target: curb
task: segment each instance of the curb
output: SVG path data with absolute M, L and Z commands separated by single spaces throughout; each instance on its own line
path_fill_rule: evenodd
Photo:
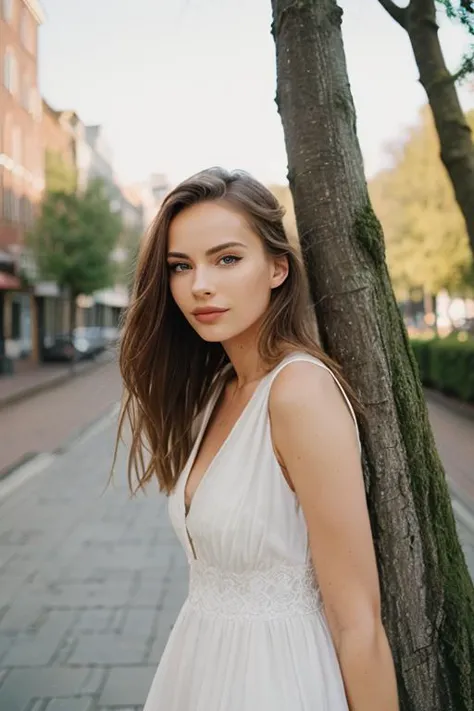
M 105 360 L 96 360 L 86 365 L 83 365 L 80 370 L 73 372 L 69 371 L 57 375 L 11 394 L 0 399 L 0 411 L 11 405 L 27 399 L 35 395 L 55 388 L 76 378 L 96 370 L 101 367 L 113 362 L 113 357 Z M 106 351 L 105 353 L 112 354 Z
M 117 401 L 108 407 L 98 415 L 84 425 L 78 427 L 59 445 L 51 453 L 55 455 L 61 455 L 65 453 L 74 446 L 82 441 L 85 437 L 94 432 L 97 427 L 102 425 L 103 423 L 108 424 L 114 417 L 118 415 L 120 408 L 120 401 Z
M 0 481 L 0 507 L 5 499 L 29 480 L 46 470 L 52 464 L 56 456 L 48 453 L 39 453 L 20 466 L 19 466 L 6 477 Z
M 118 414 L 120 409 L 120 402 L 118 401 L 109 406 L 98 416 L 84 425 L 78 427 L 57 447 L 49 452 L 29 452 L 24 454 L 17 460 L 0 471 L 0 485 L 8 480 L 13 479 L 24 471 L 34 470 L 38 465 L 41 470 L 45 461 L 49 464 L 57 457 L 63 455 L 74 446 L 84 440 L 89 436 L 94 436 L 100 428 L 108 426 Z M 2 499 L 0 486 L 0 500 Z
M 39 452 L 27 452 L 18 459 L 9 465 L 0 470 L 0 482 L 5 479 L 12 474 L 19 468 L 27 464 L 33 460 L 37 455 L 38 457 Z

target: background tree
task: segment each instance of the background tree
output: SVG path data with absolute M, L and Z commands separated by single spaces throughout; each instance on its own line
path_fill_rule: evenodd
M 45 188 L 47 193 L 57 192 L 72 193 L 77 190 L 77 172 L 74 166 L 67 163 L 61 153 L 47 149 L 45 152 Z
M 120 236 L 117 250 L 120 254 L 120 258 L 116 260 L 115 273 L 115 279 L 116 283 L 126 286 L 130 293 L 132 288 L 138 253 L 142 236 L 141 232 L 136 229 L 125 228 Z
M 383 225 L 386 241 L 388 266 L 397 298 L 406 298 L 413 290 L 434 296 L 442 289 L 447 289 L 452 296 L 470 296 L 474 290 L 474 260 L 469 244 L 462 215 L 454 198 L 451 184 L 436 154 L 438 140 L 429 107 L 425 107 L 420 113 L 420 123 L 410 129 L 405 140 L 391 151 L 392 164 L 390 168 L 379 173 L 369 184 L 369 190 L 375 210 Z M 468 123 L 474 127 L 474 111 L 467 115 Z
M 441 148 L 440 155 L 453 186 L 456 198 L 465 220 L 471 247 L 474 254 L 474 145 L 470 128 L 463 113 L 456 89 L 455 82 L 466 77 L 474 68 L 474 49 L 465 56 L 459 71 L 452 75 L 447 68 L 439 40 L 435 0 L 411 0 L 406 7 L 400 7 L 392 0 L 378 0 L 391 16 L 408 34 L 420 75 L 420 81 L 426 92 L 433 116 Z M 438 6 L 445 9 L 449 17 L 460 20 L 470 35 L 474 37 L 474 7 L 471 0 L 437 0 Z
M 277 101 L 283 124 L 289 167 L 289 181 L 293 196 L 299 233 L 323 348 L 341 364 L 365 407 L 366 419 L 361 423 L 368 502 L 381 579 L 384 618 L 398 673 L 400 700 L 403 711 L 474 711 L 474 591 L 457 535 L 445 476 L 435 446 L 418 371 L 388 275 L 382 230 L 370 204 L 356 128 L 355 112 L 348 79 L 340 26 L 342 13 L 335 0 L 272 0 L 277 66 Z
M 33 231 L 28 238 L 29 246 L 35 257 L 41 276 L 46 279 L 54 280 L 60 287 L 68 290 L 70 299 L 70 334 L 75 330 L 76 300 L 80 294 L 90 294 L 96 290 L 107 287 L 113 282 L 114 272 L 111 255 L 121 230 L 120 218 L 111 212 L 106 190 L 101 182 L 94 180 L 83 194 L 61 191 L 47 193 L 42 205 L 40 215 Z

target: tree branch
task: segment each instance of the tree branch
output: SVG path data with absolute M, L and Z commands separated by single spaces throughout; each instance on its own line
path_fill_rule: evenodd
M 380 4 L 397 23 L 404 29 L 406 29 L 407 11 L 408 7 L 401 7 L 397 6 L 393 0 L 378 0 Z

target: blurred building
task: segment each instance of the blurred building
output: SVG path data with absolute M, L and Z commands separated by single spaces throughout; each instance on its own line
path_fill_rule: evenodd
M 133 188 L 139 194 L 143 207 L 143 211 L 144 233 L 148 230 L 155 217 L 166 194 L 170 191 L 171 187 L 170 183 L 166 175 L 162 173 L 153 173 L 147 180 L 134 184 Z
M 56 110 L 43 99 L 42 104 L 41 137 L 41 150 L 44 158 L 45 174 L 45 189 L 67 189 L 67 180 L 73 187 L 77 176 L 77 158 L 81 144 L 85 139 L 85 128 L 77 114 L 71 110 Z M 57 334 L 68 333 L 70 320 L 70 303 L 68 294 L 62 291 L 56 282 L 46 282 L 36 278 L 33 288 L 35 297 L 37 316 L 39 357 L 43 345 L 47 346 L 51 344 Z
M 43 158 L 40 139 L 42 106 L 38 90 L 37 54 L 38 44 L 38 27 L 43 23 L 43 12 L 38 0 L 0 0 L 0 371 L 5 367 L 4 352 L 10 350 L 13 356 L 27 356 L 35 353 L 36 347 L 33 336 L 35 332 L 33 325 L 34 313 L 31 290 L 26 286 L 23 273 L 28 266 L 23 248 L 25 232 L 32 224 L 44 185 Z
M 134 260 L 144 228 L 144 209 L 141 196 L 133 187 L 120 185 L 118 178 L 114 178 L 114 184 L 116 204 L 115 208 L 119 212 L 122 224 L 122 231 L 117 245 L 111 256 L 115 264 L 115 283 L 113 287 L 95 292 L 88 302 L 89 310 L 83 312 L 82 321 L 84 325 L 98 325 L 107 329 L 118 328 L 122 310 L 128 306 Z

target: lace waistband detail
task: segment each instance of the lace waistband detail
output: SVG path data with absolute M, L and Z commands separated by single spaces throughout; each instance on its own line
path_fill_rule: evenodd
M 266 570 L 255 570 L 238 573 L 224 570 L 204 564 L 199 561 L 192 561 L 190 568 L 190 580 L 188 604 L 202 613 L 231 618 L 257 618 L 268 619 L 292 616 L 313 614 L 321 608 L 321 598 L 315 581 L 312 565 L 302 566 L 281 564 Z

